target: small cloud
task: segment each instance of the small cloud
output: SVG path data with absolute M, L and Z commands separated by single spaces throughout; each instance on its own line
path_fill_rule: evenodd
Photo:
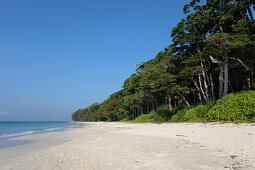
M 0 115 L 3 115 L 4 116 L 9 114 L 9 112 L 1 111 L 0 110 Z

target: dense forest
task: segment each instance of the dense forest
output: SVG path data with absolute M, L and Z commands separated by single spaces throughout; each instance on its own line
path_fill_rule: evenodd
M 101 103 L 96 103 L 85 109 L 80 109 L 73 113 L 72 118 L 76 121 L 113 121 L 128 120 L 171 121 L 196 120 L 201 119 L 210 121 L 227 120 L 225 121 L 254 119 L 255 115 L 254 68 L 255 70 L 255 23 L 254 19 L 255 1 L 251 0 L 191 0 L 190 3 L 185 5 L 183 9 L 186 18 L 182 19 L 171 32 L 172 44 L 167 47 L 158 53 L 155 58 L 141 64 L 137 67 L 136 72 L 126 79 L 123 85 L 123 89 L 111 95 L 108 99 Z

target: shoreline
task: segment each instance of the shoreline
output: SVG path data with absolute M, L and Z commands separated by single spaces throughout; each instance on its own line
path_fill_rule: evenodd
M 30 129 L 25 130 L 21 131 L 18 131 L 10 133 L 9 132 L 1 134 L 0 137 L 0 148 L 12 147 L 13 146 L 20 145 L 23 143 L 21 142 L 17 142 L 17 144 L 15 144 L 15 140 L 11 140 L 20 137 L 32 135 L 42 134 L 52 132 L 59 132 L 67 130 L 65 129 L 75 128 L 83 124 L 79 123 L 81 124 L 74 122 L 68 122 L 52 121 L 48 122 L 50 121 L 10 121 L 8 122 L 3 122 L 6 123 L 11 123 L 22 122 L 35 123 L 39 122 L 39 123 L 43 122 L 48 123 L 70 123 L 70 125 L 69 126 L 57 127 L 50 127 L 39 129 L 34 129 L 36 130 Z M 5 146 L 5 143 L 9 143 L 7 142 L 10 141 L 13 143 L 10 146 L 8 145 Z M 4 123 L 2 122 L 0 122 L 0 123 Z
M 7 167 L 11 166 L 9 165 L 14 165 L 16 166 L 20 164 L 20 162 L 22 162 L 31 159 L 34 155 L 38 154 L 47 150 L 51 147 L 71 141 L 74 137 L 78 137 L 82 134 L 79 131 L 77 134 L 75 130 L 84 126 L 86 126 L 82 124 L 79 125 L 75 127 L 65 128 L 60 130 L 52 131 L 48 131 L 26 135 L 1 139 L 4 143 L 10 144 L 10 146 L 2 147 L 0 149 L 0 169 L 12 169 Z
M 209 124 L 197 123 L 178 123 L 156 124 L 147 123 L 143 124 L 131 124 L 115 122 L 75 122 L 83 125 L 81 127 L 73 128 L 59 132 L 51 132 L 40 134 L 18 137 L 11 140 L 32 140 L 32 143 L 8 148 L 0 149 L 0 169 L 156 169 L 247 169 L 251 169 L 255 168 L 255 147 L 253 146 L 255 142 L 255 128 L 254 124 L 237 124 L 230 123 L 226 124 L 214 123 Z

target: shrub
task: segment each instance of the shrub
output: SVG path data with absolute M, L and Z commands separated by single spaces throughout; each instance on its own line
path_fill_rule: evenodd
M 178 110 L 180 109 L 177 110 L 176 115 L 177 115 L 179 120 L 182 121 L 184 121 L 185 114 L 186 112 L 189 108 L 181 108 L 183 109 Z
M 125 118 L 124 114 L 121 112 L 116 112 L 116 116 L 118 120 L 121 120 Z
M 148 117 L 149 119 L 154 120 L 154 119 L 156 116 L 156 112 L 155 111 L 151 111 L 148 115 Z
M 124 122 L 129 121 L 131 119 L 125 118 L 120 121 Z
M 190 121 L 199 120 L 199 119 L 202 120 L 200 118 L 204 118 L 205 117 L 207 113 L 210 109 L 215 103 L 215 101 L 209 101 L 207 102 L 203 105 L 199 105 L 189 109 L 189 110 L 186 111 L 184 118 L 184 120 L 189 120 L 187 121 L 192 120 Z
M 179 120 L 179 116 L 176 114 L 172 116 L 170 120 L 172 122 L 177 122 Z
M 156 111 L 151 111 L 150 114 L 143 114 L 138 117 L 133 121 L 135 122 L 165 122 L 169 120 L 174 113 L 175 110 L 174 109 L 170 111 L 168 105 L 163 105 L 159 107 L 158 108 Z
M 169 106 L 167 105 L 163 105 L 159 107 L 158 107 L 156 111 L 155 112 L 153 111 L 149 114 L 151 114 L 155 117 L 152 118 L 156 121 L 168 121 L 170 119 L 173 114 L 173 110 L 170 111 Z
M 216 101 L 212 100 L 213 101 L 208 101 L 204 104 L 205 108 L 206 106 L 207 112 L 216 104 Z M 206 116 L 205 114 L 204 116 Z
M 196 113 L 195 108 L 191 108 L 193 109 L 188 110 L 185 115 L 184 118 L 184 120 L 188 120 L 186 121 L 192 120 L 196 120 L 198 117 Z
M 147 114 L 143 114 L 141 115 L 134 120 L 134 122 L 143 122 L 144 123 L 149 122 L 153 122 L 153 119 L 150 117 L 153 115 Z
M 230 121 L 245 120 L 252 119 L 255 115 L 255 91 L 241 91 L 243 92 L 234 93 L 228 94 L 230 95 L 225 96 L 217 101 L 215 106 L 212 107 L 207 114 L 207 120 L 212 121 Z

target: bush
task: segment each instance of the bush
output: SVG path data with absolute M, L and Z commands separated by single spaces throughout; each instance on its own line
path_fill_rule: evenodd
M 177 122 L 179 120 L 179 116 L 176 114 L 172 116 L 170 120 L 170 122 Z
M 168 121 L 174 113 L 175 111 L 174 109 L 170 111 L 168 105 L 164 105 L 160 106 L 156 111 L 151 111 L 150 114 L 143 114 L 136 118 L 134 121 L 135 122 L 164 122 Z
M 217 101 L 215 106 L 212 107 L 207 114 L 207 120 L 212 121 L 232 121 L 245 120 L 252 119 L 255 115 L 255 91 L 241 91 L 243 92 L 234 93 L 228 94 L 230 95 L 225 96 Z
M 163 105 L 159 107 L 158 107 L 156 111 L 153 111 L 149 114 L 151 114 L 155 117 L 152 118 L 156 121 L 168 121 L 174 113 L 173 114 L 173 110 L 170 111 L 169 106 L 167 105 Z
M 208 112 L 215 103 L 215 101 L 207 101 L 209 102 L 205 102 L 207 103 L 203 105 L 199 105 L 189 109 L 189 110 L 186 111 L 184 118 L 184 120 L 190 120 L 192 121 L 200 119 L 198 118 L 202 118 L 206 117 L 207 112 Z
M 124 114 L 121 112 L 116 112 L 116 116 L 118 120 L 121 120 L 125 118 Z
M 122 119 L 121 122 L 131 121 L 129 120 L 131 119 L 126 118 Z
M 143 114 L 141 115 L 134 120 L 134 122 L 145 123 L 153 122 L 152 115 L 150 114 Z
M 189 108 L 181 108 L 183 109 L 178 110 L 180 109 L 177 110 L 176 114 L 178 117 L 179 122 L 180 121 L 184 121 L 185 113 L 186 115 L 187 110 L 189 110 Z
M 191 108 L 193 109 L 188 110 L 185 115 L 184 118 L 184 120 L 188 121 L 191 120 L 192 121 L 193 119 L 193 121 L 197 119 L 198 117 L 196 113 L 196 108 Z

